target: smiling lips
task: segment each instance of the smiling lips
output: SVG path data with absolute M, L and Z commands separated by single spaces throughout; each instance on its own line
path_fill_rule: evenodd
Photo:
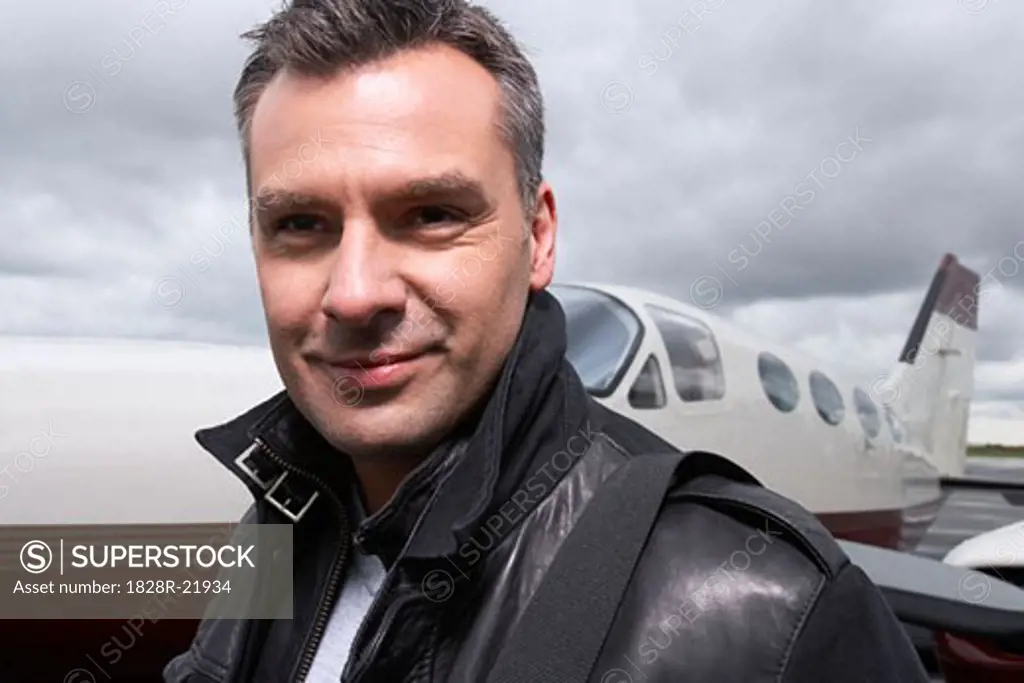
M 365 389 L 393 387 L 407 381 L 426 357 L 426 353 L 389 353 L 375 352 L 371 354 L 335 361 L 327 361 L 329 366 L 341 371 L 342 375 L 358 382 Z
M 361 356 L 339 361 L 331 362 L 331 364 L 341 368 L 352 369 L 365 369 L 398 363 L 410 360 L 422 355 L 418 353 L 397 353 L 393 354 L 374 352 L 366 356 Z

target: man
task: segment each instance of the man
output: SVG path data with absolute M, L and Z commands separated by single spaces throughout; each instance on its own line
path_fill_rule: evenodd
M 222 426 L 198 433 L 201 444 L 248 483 L 257 501 L 246 520 L 295 524 L 294 619 L 280 622 L 206 621 L 190 650 L 165 667 L 166 681 L 485 681 L 569 532 L 604 481 L 632 457 L 673 450 L 650 432 L 594 403 L 566 358 L 564 313 L 546 289 L 552 279 L 557 221 L 553 189 L 541 176 L 544 136 L 542 99 L 533 69 L 492 14 L 458 0 L 297 0 L 247 36 L 257 41 L 235 91 L 252 211 L 253 250 L 271 346 L 286 391 Z M 925 681 L 921 666 L 894 616 L 860 570 L 841 560 L 836 544 L 807 512 L 759 487 L 724 460 L 703 461 L 722 475 L 720 491 L 667 503 L 659 515 L 590 680 L 647 681 Z M 709 583 L 744 548 L 750 563 Z M 273 492 L 264 485 L 284 470 L 288 475 Z M 680 478 L 675 491 L 687 495 L 692 476 Z

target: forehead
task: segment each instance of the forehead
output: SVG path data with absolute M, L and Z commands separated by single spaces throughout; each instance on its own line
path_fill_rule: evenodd
M 500 91 L 497 82 L 483 67 L 454 49 L 442 46 L 403 52 L 383 61 L 341 72 L 329 78 L 314 78 L 281 72 L 267 85 L 254 110 L 250 135 L 250 163 L 254 188 L 281 187 L 317 192 L 326 184 L 338 189 L 345 184 L 404 182 L 415 176 L 455 170 L 482 178 L 497 167 L 511 172 L 511 155 L 498 134 Z

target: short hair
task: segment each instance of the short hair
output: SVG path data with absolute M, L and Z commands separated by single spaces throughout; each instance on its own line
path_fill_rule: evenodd
M 344 69 L 383 60 L 403 51 L 440 44 L 459 50 L 480 64 L 496 79 L 501 92 L 499 131 L 514 157 L 517 187 L 528 221 L 531 217 L 536 194 L 541 181 L 545 134 L 543 100 L 535 70 L 507 29 L 490 11 L 462 0 L 290 0 L 268 20 L 240 36 L 255 43 L 255 50 L 246 60 L 234 92 L 235 119 L 241 139 L 248 177 L 252 113 L 267 84 L 283 69 L 305 76 L 330 77 Z

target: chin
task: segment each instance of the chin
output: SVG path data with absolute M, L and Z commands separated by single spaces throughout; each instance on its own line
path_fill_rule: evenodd
M 354 458 L 372 456 L 376 457 L 412 454 L 421 455 L 433 448 L 452 427 L 445 415 L 443 406 L 424 407 L 414 400 L 404 400 L 403 396 L 376 396 L 368 392 L 356 406 L 341 405 L 330 395 L 318 395 L 313 404 L 302 409 L 317 430 L 334 448 Z
M 335 448 L 353 458 L 374 457 L 404 457 L 410 455 L 424 455 L 435 446 L 445 431 L 434 426 L 413 423 L 408 415 L 361 415 L 346 419 L 334 419 L 328 424 L 323 425 L 321 431 Z

